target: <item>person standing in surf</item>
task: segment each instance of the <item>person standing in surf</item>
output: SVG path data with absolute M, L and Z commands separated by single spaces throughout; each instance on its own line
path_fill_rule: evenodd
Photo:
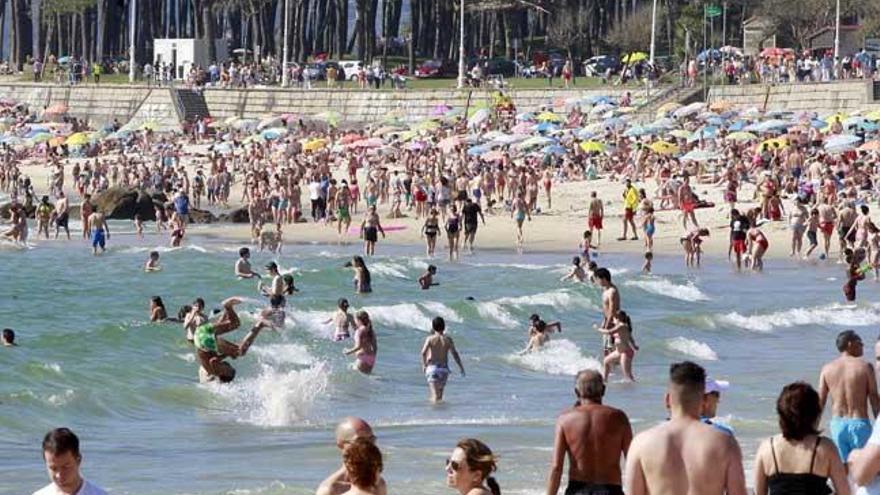
M 614 340 L 614 350 L 606 355 L 603 361 L 604 372 L 603 379 L 607 381 L 611 371 L 615 364 L 619 363 L 623 371 L 625 378 L 630 381 L 635 381 L 632 371 L 632 366 L 635 354 L 635 352 L 639 349 L 632 336 L 632 326 L 630 317 L 623 311 L 618 311 L 612 320 L 613 325 L 609 328 L 596 328 L 599 332 L 609 336 Z
M 443 317 L 435 317 L 432 321 L 432 334 L 425 339 L 421 353 L 422 368 L 429 386 L 431 403 L 437 403 L 443 400 L 444 391 L 450 372 L 447 356 L 451 353 L 464 378 L 465 371 L 459 354 L 451 337 L 445 335 L 446 326 Z
M 102 253 L 106 251 L 106 240 L 110 240 L 110 230 L 103 212 L 96 210 L 88 216 L 87 222 L 91 231 L 91 242 L 93 249 L 93 254 L 98 255 L 98 248 L 100 247 Z
M 384 229 L 382 228 L 379 216 L 376 211 L 376 204 L 371 204 L 368 209 L 368 212 L 362 222 L 360 232 L 360 236 L 364 241 L 364 251 L 365 255 L 370 256 L 374 255 L 375 251 L 375 246 L 378 241 L 378 233 L 381 233 L 384 239 L 386 235 Z
M 357 324 L 357 329 L 355 333 L 354 340 L 355 347 L 344 350 L 344 355 L 350 355 L 354 354 L 356 358 L 355 368 L 365 374 L 371 374 L 376 362 L 378 348 L 376 335 L 369 316 L 366 311 L 359 311 L 355 317 Z
M 511 217 L 514 218 L 516 225 L 516 246 L 517 250 L 521 250 L 524 242 L 523 228 L 523 224 L 527 217 L 530 222 L 531 220 L 531 216 L 527 204 L 524 199 L 523 194 L 519 193 L 512 203 L 511 208 Z
M 337 305 L 337 310 L 331 318 L 323 322 L 325 324 L 333 324 L 335 328 L 333 340 L 338 342 L 350 338 L 350 329 L 355 327 L 355 322 L 353 316 L 348 313 L 349 303 L 346 298 L 339 298 Z
M 462 208 L 462 215 L 464 222 L 464 244 L 467 246 L 469 254 L 473 254 L 473 248 L 478 225 L 478 216 L 482 223 L 485 227 L 486 222 L 480 204 L 472 201 L 470 197 L 467 197 Z
M 593 276 L 597 283 L 603 290 L 602 296 L 603 314 L 603 320 L 599 328 L 607 330 L 613 327 L 613 319 L 620 309 L 620 296 L 617 287 L 612 283 L 610 271 L 605 268 L 600 268 L 595 271 Z M 603 351 L 605 356 L 609 355 L 614 349 L 614 335 L 607 334 L 603 339 Z

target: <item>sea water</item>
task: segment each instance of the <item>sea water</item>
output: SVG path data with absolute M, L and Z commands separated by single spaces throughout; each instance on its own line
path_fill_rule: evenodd
M 81 437 L 85 475 L 115 494 L 307 494 L 341 463 L 332 434 L 337 420 L 355 414 L 372 423 L 383 453 L 389 493 L 451 494 L 445 486 L 444 461 L 459 438 L 480 437 L 500 458 L 497 476 L 506 493 L 541 493 L 551 454 L 556 414 L 573 403 L 573 378 L 579 369 L 600 367 L 601 339 L 592 326 L 600 321 L 600 290 L 585 284 L 560 283 L 572 253 L 516 254 L 481 251 L 456 263 L 424 259 L 422 247 L 379 246 L 379 255 L 368 260 L 374 293 L 354 295 L 350 270 L 343 266 L 360 246 L 290 245 L 281 256 L 255 252 L 252 265 L 259 268 L 272 259 L 295 276 L 299 292 L 288 300 L 286 327 L 279 332 L 263 331 L 248 355 L 234 362 L 239 377 L 230 385 L 198 384 L 194 356 L 179 324 L 148 323 L 149 297 L 162 295 L 170 314 L 199 296 L 213 309 L 227 296 L 244 296 L 242 327 L 247 327 L 264 302 L 253 281 L 235 279 L 232 271 L 239 245 L 192 236 L 186 248 L 160 248 L 163 272 L 146 275 L 141 269 L 149 251 L 165 239 L 115 235 L 106 254 L 95 258 L 85 242 L 38 242 L 29 250 L 0 247 L 0 325 L 15 328 L 21 347 L 0 350 L 0 494 L 27 494 L 48 482 L 39 452 L 42 435 L 52 427 L 69 426 Z M 613 374 L 605 402 L 627 412 L 637 432 L 665 419 L 663 396 L 669 363 L 689 359 L 704 365 L 712 377 L 730 381 L 733 387 L 722 396 L 718 415 L 735 429 L 750 470 L 758 441 L 776 431 L 775 400 L 783 384 L 796 380 L 815 382 L 822 363 L 835 357 L 834 337 L 841 329 L 852 328 L 873 343 L 880 318 L 877 284 L 871 280 L 860 283 L 858 304 L 842 304 L 842 265 L 769 260 L 764 274 L 735 274 L 724 259 L 708 259 L 700 270 L 686 270 L 680 257 L 657 257 L 653 275 L 640 274 L 640 257 L 601 255 L 598 263 L 611 268 L 641 348 L 635 359 L 636 384 L 627 384 Z M 420 366 L 419 351 L 434 316 L 443 316 L 463 358 L 468 376 L 461 378 L 456 367 L 448 385 L 445 404 L 431 406 Z M 331 342 L 333 328 L 325 324 L 340 297 L 348 297 L 354 310 L 369 311 L 378 334 L 378 361 L 372 377 L 355 372 L 342 350 L 352 342 Z M 518 356 L 526 341 L 527 318 L 533 312 L 564 325 L 541 352 Z M 438 265 L 438 286 L 422 292 L 415 282 L 430 262 Z

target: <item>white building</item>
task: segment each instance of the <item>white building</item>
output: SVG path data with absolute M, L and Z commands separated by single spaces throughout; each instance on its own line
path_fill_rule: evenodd
M 154 39 L 153 62 L 154 67 L 169 63 L 175 66 L 174 79 L 183 79 L 193 65 L 199 65 L 207 69 L 213 61 L 208 59 L 207 46 L 203 39 Z M 225 61 L 228 57 L 226 40 L 218 38 L 215 42 L 216 61 Z

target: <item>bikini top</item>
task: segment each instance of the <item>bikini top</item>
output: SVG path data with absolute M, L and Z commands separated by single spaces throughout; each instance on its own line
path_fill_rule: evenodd
M 828 478 L 813 474 L 816 453 L 820 438 L 817 438 L 813 449 L 809 471 L 806 473 L 780 473 L 778 465 L 773 442 L 773 437 L 770 441 L 771 452 L 774 464 L 774 474 L 769 477 L 767 481 L 768 485 L 768 491 L 770 495 L 830 495 L 832 491 L 827 484 Z

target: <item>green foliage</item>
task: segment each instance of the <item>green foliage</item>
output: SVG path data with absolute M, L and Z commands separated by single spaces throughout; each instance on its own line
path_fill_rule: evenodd
M 88 9 L 96 7 L 96 0 L 42 0 L 41 6 L 42 6 L 43 17 L 48 18 L 57 14 L 64 14 L 81 13 Z

